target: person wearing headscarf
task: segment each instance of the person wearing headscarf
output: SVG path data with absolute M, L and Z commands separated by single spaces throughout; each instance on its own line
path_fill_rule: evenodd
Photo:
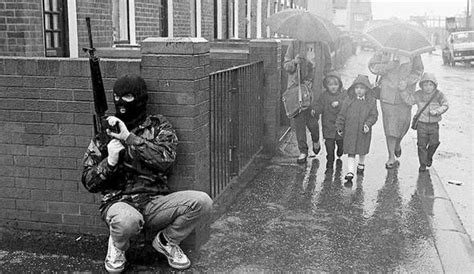
M 405 91 L 411 93 L 415 92 L 416 86 L 424 70 L 423 64 L 420 56 L 408 57 L 396 53 L 390 54 L 383 52 L 376 52 L 369 62 L 369 70 L 373 73 L 381 77 L 380 84 L 381 91 L 379 100 L 381 105 L 383 120 L 384 131 L 386 139 L 388 154 L 388 159 L 386 163 L 386 168 L 389 169 L 397 167 L 399 163 L 397 159 L 402 155 L 401 142 L 410 127 L 411 117 L 411 106 L 405 103 L 402 99 L 400 93 Z

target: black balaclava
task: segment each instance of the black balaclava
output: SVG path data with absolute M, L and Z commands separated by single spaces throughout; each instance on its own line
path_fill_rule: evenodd
M 124 122 L 129 130 L 130 130 L 138 126 L 146 117 L 146 104 L 148 99 L 146 83 L 140 76 L 134 75 L 125 75 L 125 76 L 118 78 L 113 87 L 113 92 L 120 98 L 117 102 L 114 97 L 114 102 L 116 109 L 116 116 Z M 128 94 L 132 94 L 134 96 L 134 100 L 131 102 L 126 102 L 121 97 Z M 121 113 L 120 110 L 121 108 L 125 108 L 125 113 Z

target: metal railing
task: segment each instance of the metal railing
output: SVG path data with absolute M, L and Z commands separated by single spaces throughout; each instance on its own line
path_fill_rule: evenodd
M 234 177 L 239 175 L 262 149 L 263 141 L 263 96 L 264 92 L 263 87 L 264 80 L 263 61 L 259 61 L 211 73 L 209 78 L 210 82 L 210 172 L 211 176 L 210 189 L 211 197 L 215 198 L 226 188 Z

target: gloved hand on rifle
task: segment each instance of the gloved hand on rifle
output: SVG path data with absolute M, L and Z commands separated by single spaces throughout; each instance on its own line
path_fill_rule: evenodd
M 124 122 L 118 118 L 114 116 L 110 116 L 106 118 L 110 126 L 113 126 L 118 125 L 118 127 L 120 130 L 120 132 L 119 133 L 115 133 L 113 132 L 109 129 L 106 130 L 107 134 L 112 137 L 121 141 L 124 141 L 129 137 L 130 133 L 126 126 Z
M 114 116 L 109 116 L 107 120 L 110 126 L 118 125 L 120 132 L 116 134 L 109 129 L 106 130 L 107 134 L 113 138 L 108 144 L 107 147 L 108 153 L 108 157 L 107 161 L 110 166 L 114 166 L 118 163 L 120 156 L 120 152 L 125 149 L 125 148 L 121 142 L 126 140 L 130 134 L 130 133 L 123 121 Z

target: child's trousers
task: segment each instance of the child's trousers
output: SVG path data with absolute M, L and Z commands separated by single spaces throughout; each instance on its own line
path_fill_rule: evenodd
M 325 139 L 325 144 L 327 155 L 326 157 L 328 166 L 333 164 L 335 159 L 335 154 L 336 146 L 337 144 L 337 156 L 339 157 L 343 155 L 343 140 L 342 138 L 334 139 L 330 138 L 332 139 Z
M 417 137 L 418 153 L 419 161 L 421 166 L 431 166 L 433 160 L 433 156 L 440 143 L 439 138 L 439 123 L 427 123 L 419 122 L 417 130 Z

